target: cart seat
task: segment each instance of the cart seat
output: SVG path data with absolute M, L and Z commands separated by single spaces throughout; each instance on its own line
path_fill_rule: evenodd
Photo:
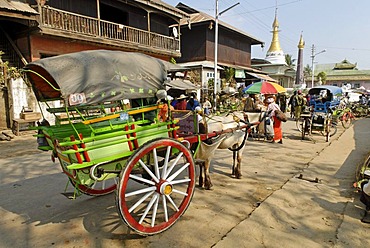
M 327 113 L 330 105 L 330 102 L 327 102 L 323 103 L 315 103 L 314 106 L 314 112 L 318 112 Z

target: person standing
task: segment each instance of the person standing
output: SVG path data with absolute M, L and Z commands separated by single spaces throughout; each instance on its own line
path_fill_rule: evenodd
M 302 112 L 303 108 L 305 104 L 305 99 L 302 94 L 302 92 L 303 91 L 299 90 L 297 91 L 297 95 L 295 95 L 293 101 L 295 101 L 295 109 L 294 113 L 296 120 L 299 119 Z
M 268 105 L 267 108 L 267 112 L 271 111 L 270 116 L 272 117 L 273 121 L 273 126 L 274 132 L 273 143 L 278 142 L 276 143 L 282 144 L 283 142 L 282 127 L 282 123 L 276 116 L 276 110 L 280 110 L 280 108 L 278 104 L 276 104 L 275 100 L 275 96 L 269 96 L 266 101 Z
M 279 99 L 279 104 L 277 105 L 279 105 L 282 112 L 285 113 L 286 111 L 286 109 L 287 97 L 285 93 L 282 93 L 278 95 Z
M 297 91 L 294 91 L 293 95 L 290 98 L 288 104 L 289 107 L 290 105 L 290 117 L 293 118 L 294 118 L 295 108 L 296 103 L 294 98 L 297 94 Z
M 208 97 L 205 97 L 205 100 L 203 104 L 204 113 L 207 115 L 209 115 L 212 108 L 212 105 L 209 100 Z
M 246 98 L 243 110 L 245 112 L 252 112 L 254 111 L 255 103 L 255 99 L 254 94 L 251 94 Z

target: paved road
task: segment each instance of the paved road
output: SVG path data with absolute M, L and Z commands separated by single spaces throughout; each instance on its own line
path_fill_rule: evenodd
M 0 247 L 279 247 L 370 247 L 370 226 L 360 222 L 365 209 L 358 200 L 359 196 L 352 187 L 356 165 L 361 163 L 370 149 L 370 119 L 359 120 L 348 130 L 341 129 L 328 144 L 321 135 L 314 135 L 312 140 L 301 141 L 293 122 L 289 121 L 284 124 L 284 144 L 272 144 L 261 141 L 249 140 L 244 153 L 242 170 L 243 178 L 239 180 L 230 177 L 232 153 L 222 150 L 216 153 L 211 171 L 214 188 L 210 191 L 197 188 L 188 210 L 174 226 L 164 233 L 148 237 L 142 237 L 129 230 L 119 219 L 114 202 L 114 195 L 95 197 L 82 196 L 76 200 L 69 200 L 61 194 L 66 186 L 67 178 L 61 172 L 58 165 L 51 162 L 49 153 L 37 151 L 34 137 L 27 136 L 17 137 L 13 142 L 0 142 L 0 215 Z M 319 184 L 296 178 L 301 174 L 306 178 L 312 179 L 319 178 Z

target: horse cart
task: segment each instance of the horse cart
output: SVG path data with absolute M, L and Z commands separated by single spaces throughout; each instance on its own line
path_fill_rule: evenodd
M 337 131 L 337 126 L 333 122 L 332 113 L 332 109 L 339 105 L 340 101 L 338 97 L 342 95 L 342 91 L 341 88 L 333 86 L 317 86 L 310 89 L 308 93 L 309 99 L 309 108 L 301 114 L 301 118 L 297 123 L 302 135 L 302 141 L 306 135 L 311 135 L 313 131 L 317 131 L 324 135 L 327 143 L 330 139 L 330 137 L 334 135 Z
M 42 59 L 25 65 L 24 71 L 32 87 L 41 108 L 45 108 L 43 115 L 48 114 L 54 116 L 55 122 L 51 124 L 44 119 L 37 127 L 37 138 L 40 150 L 51 151 L 53 161 L 57 159 L 74 189 L 71 199 L 81 194 L 96 196 L 108 194 L 116 191 L 116 205 L 120 218 L 132 229 L 142 235 L 152 235 L 166 230 L 173 225 L 186 210 L 192 198 L 195 187 L 195 166 L 194 151 L 189 148 L 198 142 L 217 135 L 217 132 L 206 134 L 180 135 L 178 120 L 168 108 L 165 101 L 159 102 L 157 98 L 166 98 L 163 94 L 169 65 L 165 62 L 142 54 L 100 50 L 74 53 Z M 166 118 L 159 120 L 158 114 L 167 109 Z M 187 113 L 196 120 L 198 114 Z

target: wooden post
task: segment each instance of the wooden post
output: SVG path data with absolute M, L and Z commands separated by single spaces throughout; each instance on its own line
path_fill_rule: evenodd
M 97 5 L 97 11 L 98 25 L 98 35 L 101 36 L 101 32 L 100 19 L 100 4 L 99 0 L 96 1 Z
M 148 27 L 147 29 L 149 33 L 148 42 L 149 42 L 149 46 L 152 46 L 152 38 L 150 32 L 151 31 L 150 24 L 150 13 L 151 12 L 147 11 L 147 23 Z

